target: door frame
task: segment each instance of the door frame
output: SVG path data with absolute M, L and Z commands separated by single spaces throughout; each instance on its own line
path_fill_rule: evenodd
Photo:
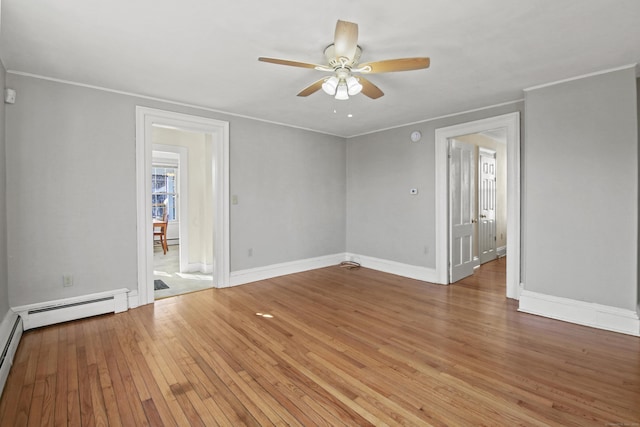
M 153 250 L 151 204 L 151 171 L 153 143 L 152 138 L 152 127 L 156 125 L 209 134 L 213 145 L 213 161 L 214 221 L 214 268 L 213 275 L 214 287 L 225 287 L 229 285 L 230 269 L 229 208 L 229 122 L 140 106 L 136 106 L 136 177 L 137 199 L 137 232 L 138 280 L 137 293 L 130 292 L 130 306 L 144 305 L 154 302 L 153 281 Z
M 435 214 L 436 234 L 436 282 L 442 284 L 449 284 L 449 222 L 448 218 L 449 204 L 448 160 L 448 140 L 455 137 L 500 128 L 506 128 L 507 134 L 507 273 L 506 294 L 508 298 L 519 299 L 521 287 L 520 282 L 520 200 L 520 182 L 521 178 L 520 165 L 520 112 L 516 112 L 507 114 L 436 129 L 435 134 L 435 196 L 436 210 Z

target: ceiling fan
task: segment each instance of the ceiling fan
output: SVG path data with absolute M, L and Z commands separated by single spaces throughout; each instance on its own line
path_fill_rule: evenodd
M 322 78 L 303 89 L 297 95 L 305 97 L 314 93 L 321 89 L 328 94 L 339 100 L 344 100 L 361 92 L 370 98 L 375 99 L 385 95 L 378 87 L 365 78 L 360 74 L 369 74 L 423 69 L 428 68 L 431 60 L 427 57 L 419 57 L 385 60 L 358 64 L 363 50 L 358 44 L 358 24 L 346 21 L 338 20 L 335 28 L 334 42 L 323 51 L 327 61 L 327 65 L 323 65 L 265 57 L 258 57 L 259 61 L 304 68 L 312 68 L 320 71 L 333 72 L 331 76 Z

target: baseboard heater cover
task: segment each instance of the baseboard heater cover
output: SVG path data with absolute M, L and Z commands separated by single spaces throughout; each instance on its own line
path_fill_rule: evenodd
M 13 310 L 19 314 L 22 319 L 25 330 L 102 314 L 122 312 L 128 310 L 127 294 L 130 290 L 122 288 L 117 290 L 99 293 L 42 303 L 27 305 L 13 308 Z
M 8 318 L 9 322 L 3 322 L 2 329 L 8 326 L 8 333 L 5 341 L 2 346 L 2 352 L 0 356 L 0 396 L 1 396 L 12 365 L 14 356 L 16 352 L 23 330 L 21 317 L 11 312 L 10 314 L 13 319 Z M 0 332 L 5 336 L 6 331 L 2 330 Z M 13 324 L 11 326 L 11 320 L 13 320 Z

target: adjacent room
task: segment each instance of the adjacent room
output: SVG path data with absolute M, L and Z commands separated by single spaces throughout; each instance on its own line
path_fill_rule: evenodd
M 0 3 L 0 76 L 4 98 L 0 110 L 0 425 L 354 425 L 472 425 L 631 426 L 640 424 L 639 143 L 640 103 L 640 2 L 635 0 L 443 1 L 330 1 L 322 3 L 191 0 L 187 2 L 4 0 Z

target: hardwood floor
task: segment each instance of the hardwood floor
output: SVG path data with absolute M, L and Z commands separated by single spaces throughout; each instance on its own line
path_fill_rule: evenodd
M 0 425 L 182 425 L 307 425 L 520 425 L 533 426 L 640 425 L 640 338 L 583 327 L 517 312 L 517 302 L 504 298 L 504 259 L 486 264 L 472 277 L 450 286 L 434 285 L 370 270 L 331 267 L 226 289 L 212 289 L 167 299 L 117 315 L 107 315 L 30 331 L 24 335 L 0 403 Z

